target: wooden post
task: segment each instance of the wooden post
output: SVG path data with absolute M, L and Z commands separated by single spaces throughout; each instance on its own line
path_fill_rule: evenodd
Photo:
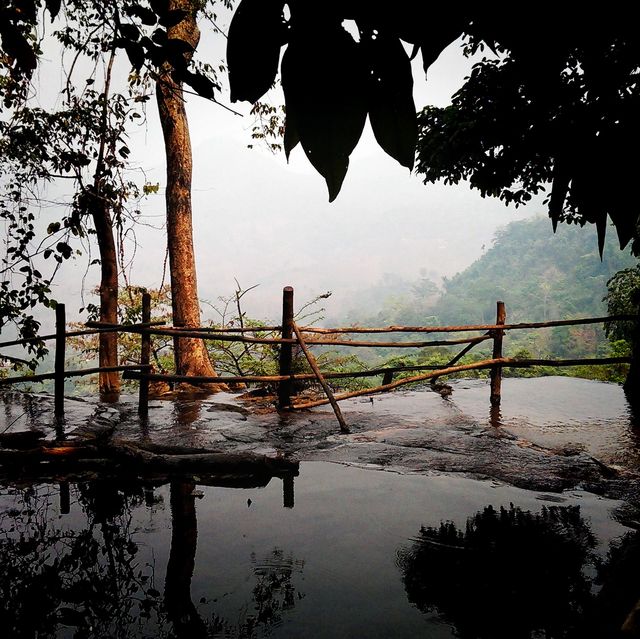
M 149 372 L 149 368 L 141 370 L 143 376 L 140 380 L 139 389 L 139 402 L 138 413 L 140 417 L 146 418 L 148 415 L 149 380 L 146 376 Z M 151 348 L 151 335 L 146 331 L 141 331 L 141 354 L 140 363 L 144 366 L 149 366 L 150 362 Z M 142 294 L 142 323 L 149 323 L 151 316 L 151 297 L 149 293 Z
M 294 321 L 292 327 L 295 333 L 301 348 L 318 381 L 322 387 L 334 411 L 336 417 L 339 423 L 341 432 L 347 434 L 350 432 L 335 398 L 332 391 L 320 371 L 314 356 L 309 350 L 303 339 L 301 331 Z
M 293 319 L 294 315 L 293 306 L 293 296 L 294 290 L 290 285 L 283 289 L 282 337 L 284 339 L 291 339 L 293 331 Z M 283 343 L 280 347 L 279 370 L 279 375 L 284 376 L 291 375 L 292 369 L 292 343 Z M 291 403 L 292 385 L 291 379 L 279 382 L 278 387 L 278 408 L 283 409 L 290 407 Z
M 54 415 L 57 421 L 64 419 L 64 407 L 65 359 L 65 337 L 66 323 L 65 304 L 57 304 L 55 309 L 56 317 L 55 355 L 54 366 Z
M 490 371 L 491 389 L 490 402 L 492 406 L 499 406 L 501 399 L 501 390 L 502 370 L 502 366 L 495 366 Z M 497 329 L 494 333 L 493 359 L 502 358 L 502 348 L 504 331 Z M 505 304 L 501 301 L 497 301 L 497 314 L 496 325 L 505 325 L 506 315 Z
M 70 514 L 70 486 L 68 481 L 60 481 L 59 484 L 60 512 L 61 515 Z
M 294 508 L 294 478 L 293 474 L 285 474 L 282 479 L 283 483 L 283 508 Z

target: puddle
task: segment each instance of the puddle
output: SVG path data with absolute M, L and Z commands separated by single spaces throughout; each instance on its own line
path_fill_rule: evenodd
M 113 481 L 7 486 L 0 491 L 0 561 L 4 568 L 0 577 L 0 624 L 11 637 L 413 637 L 613 637 L 640 596 L 636 570 L 640 554 L 639 534 L 615 520 L 621 502 L 600 498 L 580 490 L 551 495 L 522 490 L 499 483 L 446 476 L 403 475 L 318 462 L 306 462 L 293 482 L 274 478 L 263 488 L 239 489 L 202 485 L 191 477 L 161 485 Z

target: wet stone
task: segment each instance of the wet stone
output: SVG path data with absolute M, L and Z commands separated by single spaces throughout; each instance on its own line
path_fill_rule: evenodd
M 124 397 L 116 404 L 66 400 L 65 433 L 81 438 L 103 435 L 114 429 L 118 439 L 167 445 L 199 447 L 224 452 L 247 452 L 292 458 L 299 461 L 328 461 L 412 473 L 451 473 L 488 478 L 539 491 L 558 491 L 584 485 L 601 494 L 640 495 L 636 485 L 640 446 L 622 390 L 614 385 L 567 378 L 504 379 L 503 404 L 497 415 L 488 408 L 488 386 L 483 380 L 452 381 L 453 394 L 445 399 L 427 389 L 398 392 L 374 397 L 374 401 L 350 400 L 340 403 L 351 433 L 341 434 L 332 411 L 324 407 L 293 413 L 267 411 L 226 392 L 206 398 L 156 399 L 150 405 L 148 420 L 139 419 L 136 396 Z M 12 392 L 1 395 L 6 409 L 0 419 L 0 430 L 13 422 L 11 430 L 43 429 L 48 439 L 54 437 L 51 397 Z

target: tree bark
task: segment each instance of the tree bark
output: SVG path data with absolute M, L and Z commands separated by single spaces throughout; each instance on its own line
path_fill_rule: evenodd
M 100 300 L 100 322 L 118 324 L 118 270 L 117 255 L 110 204 L 103 195 L 103 184 L 105 169 L 105 155 L 107 143 L 107 132 L 109 115 L 108 104 L 115 53 L 115 48 L 112 48 L 106 70 L 101 117 L 102 129 L 93 185 L 85 194 L 89 199 L 90 211 L 93 221 L 99 249 L 101 268 L 101 277 L 99 290 Z M 118 341 L 117 333 L 99 335 L 99 367 L 113 367 L 118 365 L 117 345 Z M 99 373 L 99 390 L 103 400 L 110 401 L 117 399 L 120 389 L 120 377 L 117 371 Z
M 92 209 L 92 214 L 99 249 L 101 266 L 100 297 L 100 322 L 117 324 L 118 320 L 117 312 L 118 306 L 118 279 L 117 254 L 113 232 L 113 224 L 107 203 L 95 194 Z M 99 367 L 113 367 L 118 365 L 117 340 L 117 333 L 100 333 L 99 338 Z M 99 379 L 99 390 L 104 399 L 112 399 L 120 392 L 120 379 L 119 372 L 100 372 Z
M 192 169 L 192 153 L 182 85 L 176 81 L 167 65 L 158 79 L 156 95 L 165 145 L 167 170 L 166 201 L 168 245 L 171 281 L 173 322 L 176 327 L 196 327 L 200 325 L 200 313 L 193 241 L 191 191 Z M 176 374 L 187 375 L 216 376 L 203 340 L 175 337 L 174 343 Z M 190 13 L 178 24 L 168 29 L 168 37 L 187 41 L 195 50 L 199 40 L 200 32 L 196 22 L 197 5 L 193 0 L 169 0 L 169 10 L 185 10 Z M 222 390 L 221 385 L 210 385 L 208 390 Z

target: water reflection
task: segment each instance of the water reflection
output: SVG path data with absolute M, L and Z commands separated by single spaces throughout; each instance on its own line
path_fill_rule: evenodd
M 610 519 L 608 510 L 620 504 L 575 491 L 554 497 L 457 477 L 405 476 L 320 463 L 306 464 L 294 488 L 293 476 L 269 483 L 211 476 L 156 477 L 140 481 L 97 480 L 78 482 L 64 477 L 48 484 L 0 487 L 0 637 L 181 637 L 229 639 L 296 637 L 435 637 L 540 639 L 615 639 L 624 623 L 631 627 L 640 615 L 640 535 Z M 414 534 L 422 520 L 426 525 L 397 555 L 398 543 Z
M 0 625 L 3 636 L 22 637 L 115 637 L 255 637 L 263 629 L 278 625 L 302 596 L 292 583 L 292 575 L 303 570 L 304 562 L 277 548 L 264 559 L 248 556 L 255 583 L 248 602 L 231 619 L 215 612 L 215 598 L 201 598 L 196 606 L 191 591 L 198 544 L 198 526 L 195 501 L 198 494 L 193 478 L 172 481 L 169 486 L 171 533 L 166 569 L 155 553 L 163 554 L 163 548 L 148 547 L 143 534 L 141 511 L 162 512 L 164 507 L 158 484 L 143 482 L 91 481 L 71 485 L 67 482 L 19 488 L 4 489 L 0 520 Z M 293 501 L 292 482 L 288 480 L 287 499 Z M 147 524 L 143 533 L 153 533 L 157 526 Z
M 508 508 L 488 506 L 468 519 L 464 529 L 445 521 L 438 527 L 422 527 L 412 545 L 399 551 L 397 557 L 408 599 L 424 613 L 435 613 L 455 628 L 455 635 L 465 639 L 530 639 L 537 637 L 573 639 L 640 636 L 640 584 L 637 577 L 640 564 L 640 533 L 632 533 L 612 545 L 606 558 L 599 558 L 593 551 L 596 541 L 587 522 L 581 517 L 579 506 L 548 506 L 536 514 L 512 505 Z

